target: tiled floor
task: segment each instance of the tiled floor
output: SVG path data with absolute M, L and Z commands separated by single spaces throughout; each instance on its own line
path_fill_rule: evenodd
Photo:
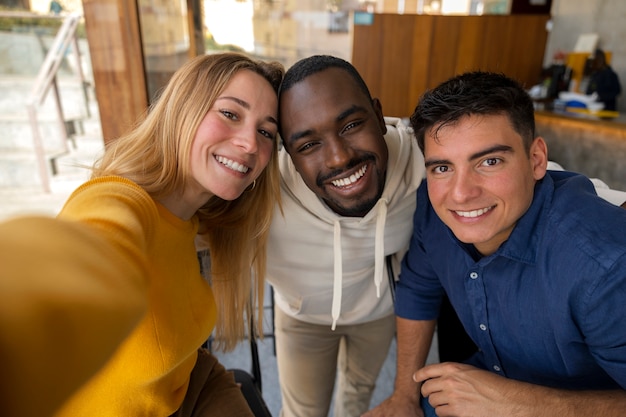
M 273 417 L 279 416 L 281 405 L 281 397 L 277 371 L 277 365 L 274 353 L 273 338 L 269 336 L 258 342 L 259 359 L 261 367 L 261 372 L 263 396 Z M 377 383 L 372 399 L 371 406 L 376 406 L 389 396 L 393 391 L 396 361 L 396 344 L 394 339 L 390 348 L 388 355 L 378 378 Z M 232 352 L 226 353 L 214 352 L 224 366 L 229 369 L 236 368 L 251 372 L 252 367 L 251 350 L 248 341 L 243 341 Z M 264 325 L 265 332 L 271 334 L 273 329 L 272 324 L 269 294 L 265 300 L 266 310 Z M 437 342 L 435 337 L 427 362 L 434 363 L 438 361 L 437 348 Z M 333 417 L 332 408 L 328 417 Z M 271 293 L 266 290 L 266 294 Z
M 273 340 L 270 338 L 266 338 L 258 343 L 262 377 L 263 395 L 269 409 L 273 416 L 279 416 L 281 405 L 281 398 L 276 363 L 276 358 L 273 353 Z M 393 383 L 395 375 L 395 340 L 390 349 L 389 354 L 377 381 L 377 385 L 372 400 L 372 405 L 378 404 L 390 395 L 393 389 Z M 251 362 L 250 349 L 247 342 L 242 342 L 232 353 L 216 353 L 221 362 L 227 368 L 239 368 L 247 371 L 251 371 Z M 332 409 L 329 415 L 332 416 Z

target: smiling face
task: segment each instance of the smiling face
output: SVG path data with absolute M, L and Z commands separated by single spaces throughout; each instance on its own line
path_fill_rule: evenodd
M 519 218 L 525 213 L 532 202 L 535 182 L 545 176 L 547 161 L 546 143 L 539 137 L 533 140 L 529 153 L 524 148 L 522 137 L 513 128 L 507 115 L 472 115 L 463 117 L 454 124 L 444 126 L 437 131 L 436 126 L 425 134 L 425 157 L 429 198 L 437 214 L 461 242 L 473 244 L 482 255 L 491 255 L 509 237 Z
M 388 152 L 384 137 L 386 128 L 378 100 L 371 101 L 348 72 L 342 69 L 332 67 L 306 77 L 281 94 L 280 107 L 281 126 L 284 145 L 306 185 L 334 211 L 342 216 L 363 217 L 376 203 L 383 191 L 387 166 Z
M 261 76 L 249 70 L 241 70 L 232 78 L 203 119 L 198 128 L 191 147 L 191 183 L 185 193 L 199 200 L 199 208 L 214 195 L 226 200 L 236 199 L 258 177 L 268 164 L 273 151 L 277 134 L 277 97 L 269 83 Z

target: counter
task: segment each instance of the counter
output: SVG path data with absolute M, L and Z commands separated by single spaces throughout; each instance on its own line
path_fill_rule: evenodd
M 589 177 L 601 179 L 613 189 L 626 191 L 626 114 L 620 114 L 617 118 L 603 119 L 589 115 L 569 112 L 548 110 L 536 110 L 535 115 L 537 134 L 545 139 L 548 146 L 548 158 L 558 163 L 568 170 L 582 173 Z

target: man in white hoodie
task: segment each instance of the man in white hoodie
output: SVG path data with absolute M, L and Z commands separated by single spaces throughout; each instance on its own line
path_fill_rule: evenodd
M 338 58 L 327 56 L 314 56 L 300 61 L 291 67 L 284 78 L 280 93 L 280 131 L 284 147 L 279 155 L 284 216 L 277 210 L 271 229 L 268 257 L 268 279 L 275 291 L 275 328 L 278 366 L 284 417 L 320 417 L 328 415 L 337 371 L 339 371 L 334 417 L 358 416 L 368 410 L 376 379 L 387 355 L 395 330 L 395 320 L 387 273 L 386 256 L 397 275 L 401 258 L 408 246 L 415 203 L 415 192 L 424 176 L 423 157 L 412 135 L 400 119 L 384 118 L 379 100 L 371 97 L 368 88 L 352 65 Z
M 416 191 L 424 176 L 424 160 L 411 131 L 398 118 L 384 118 L 380 101 L 371 97 L 368 88 L 354 67 L 344 60 L 329 56 L 313 56 L 297 62 L 286 73 L 279 95 L 279 122 L 283 148 L 279 153 L 283 214 L 277 208 L 271 229 L 268 253 L 268 281 L 273 285 L 275 296 L 275 328 L 278 368 L 282 398 L 281 417 L 327 417 L 338 372 L 334 417 L 358 417 L 368 410 L 375 383 L 395 332 L 395 322 L 387 261 L 395 278 L 399 272 L 399 264 L 408 247 L 411 234 Z M 459 361 L 472 352 L 473 345 L 462 329 L 451 328 L 446 339 L 455 344 L 445 359 Z M 458 321 L 453 312 L 446 312 L 446 324 L 453 325 Z

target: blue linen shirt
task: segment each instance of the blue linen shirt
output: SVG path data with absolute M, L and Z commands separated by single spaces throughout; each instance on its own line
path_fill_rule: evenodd
M 532 205 L 518 222 L 508 240 L 491 256 L 482 257 L 472 245 L 460 242 L 437 216 L 429 202 L 425 180 L 418 190 L 413 234 L 409 250 L 403 261 L 396 297 L 396 313 L 399 317 L 416 320 L 431 320 L 437 317 L 444 289 L 467 332 L 479 348 L 478 353 L 468 362 L 508 378 L 546 386 L 574 389 L 599 389 L 626 388 L 626 210 L 612 205 L 597 197 L 591 183 L 586 177 L 568 172 L 549 171 L 537 184 Z

